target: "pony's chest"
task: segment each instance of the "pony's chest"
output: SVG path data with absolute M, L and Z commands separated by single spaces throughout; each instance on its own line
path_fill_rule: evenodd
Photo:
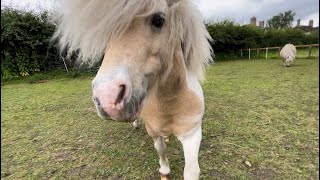
M 146 101 L 142 110 L 141 116 L 147 128 L 153 133 L 157 134 L 161 136 L 167 136 L 171 134 L 178 135 L 188 131 L 200 123 L 204 112 L 204 108 L 203 99 L 192 90 L 189 88 L 178 94 L 173 100 L 168 102 L 164 102 L 156 98 L 151 98 Z

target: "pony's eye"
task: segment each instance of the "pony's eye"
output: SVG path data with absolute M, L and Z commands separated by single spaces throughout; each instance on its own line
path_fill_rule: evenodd
M 152 18 L 152 25 L 160 29 L 160 27 L 161 29 L 165 21 L 164 15 L 162 13 L 159 13 L 155 14 Z

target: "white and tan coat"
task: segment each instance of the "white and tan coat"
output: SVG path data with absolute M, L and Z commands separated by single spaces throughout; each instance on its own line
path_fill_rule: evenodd
M 200 13 L 191 0 L 99 0 L 65 0 L 58 3 L 57 14 L 57 27 L 54 38 L 58 38 L 62 50 L 67 48 L 70 55 L 78 49 L 80 62 L 90 64 L 97 62 L 104 53 L 103 61 L 97 74 L 92 82 L 93 90 L 93 99 L 99 115 L 103 118 L 109 117 L 115 120 L 124 121 L 133 121 L 140 115 L 143 119 L 146 128 L 153 141 L 160 158 L 160 173 L 164 180 L 170 172 L 169 164 L 165 154 L 166 145 L 163 139 L 172 134 L 178 138 L 183 145 L 185 160 L 184 178 L 188 180 L 199 179 L 200 171 L 198 160 L 198 155 L 201 139 L 201 127 L 204 110 L 204 99 L 202 89 L 199 82 L 204 76 L 204 68 L 211 59 L 211 47 L 208 41 L 211 39 L 202 21 Z

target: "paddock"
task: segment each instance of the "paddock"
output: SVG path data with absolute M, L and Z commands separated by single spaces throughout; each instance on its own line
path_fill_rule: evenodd
M 226 61 L 216 62 L 212 66 L 207 68 L 206 79 L 202 84 L 204 92 L 206 108 L 203 123 L 203 135 L 199 158 L 202 179 L 319 179 L 319 59 L 296 59 L 291 68 L 283 68 L 281 59 L 255 59 L 251 60 Z M 97 115 L 91 100 L 91 81 L 93 76 L 74 78 L 53 79 L 31 84 L 27 81 L 18 83 L 4 83 L 1 90 L 1 164 L 1 178 L 6 179 L 128 179 L 159 179 L 158 164 L 158 156 L 153 146 L 152 139 L 148 136 L 144 127 L 135 130 L 130 123 L 122 123 L 111 121 L 101 120 Z M 182 179 L 184 161 L 181 144 L 173 137 L 168 144 L 168 158 L 170 159 L 173 179 Z

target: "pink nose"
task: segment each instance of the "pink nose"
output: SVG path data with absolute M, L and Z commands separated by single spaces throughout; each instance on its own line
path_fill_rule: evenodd
M 121 112 L 125 107 L 125 101 L 129 94 L 129 89 L 127 84 L 122 82 L 123 83 L 102 84 L 98 85 L 93 91 L 93 99 L 96 105 L 99 109 L 103 110 L 105 115 L 107 114 L 108 115 L 112 117 L 110 118 L 119 118 Z

